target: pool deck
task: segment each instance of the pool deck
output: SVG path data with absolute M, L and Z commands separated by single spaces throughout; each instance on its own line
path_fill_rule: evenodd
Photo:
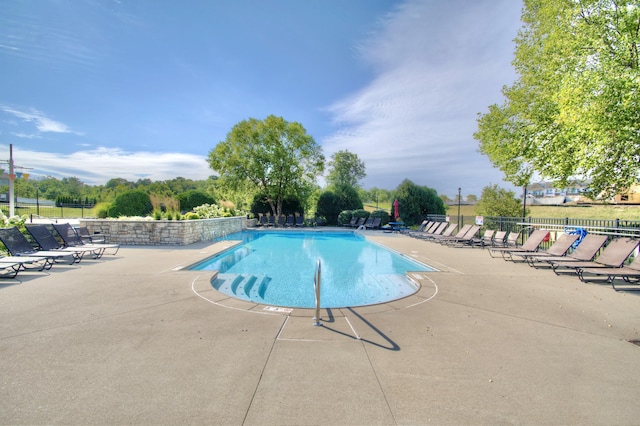
M 614 291 L 608 284 L 584 284 L 574 276 L 556 276 L 550 271 L 493 258 L 483 249 L 445 247 L 399 235 L 367 230 L 369 238 L 439 269 L 416 276 L 423 286 L 416 295 L 391 303 L 363 308 L 322 310 L 323 327 L 312 325 L 313 310 L 296 309 L 287 313 L 228 298 L 210 288 L 211 272 L 180 269 L 228 247 L 230 242 L 200 243 L 182 247 L 122 247 L 117 255 L 86 261 L 74 266 L 56 265 L 49 273 L 31 272 L 0 281 L 0 424 L 200 424 L 249 425 L 564 424 L 637 425 L 640 421 L 640 346 L 629 342 L 640 339 L 640 293 Z

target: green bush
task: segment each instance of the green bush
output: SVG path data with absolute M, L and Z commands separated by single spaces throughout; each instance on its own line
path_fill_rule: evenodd
M 251 205 L 251 211 L 250 213 L 257 217 L 262 214 L 273 214 L 270 206 L 266 199 L 265 195 L 261 194 L 255 195 Z M 302 214 L 305 212 L 299 199 L 292 197 L 284 197 L 282 201 L 282 213 L 286 215 L 297 213 Z
M 188 190 L 188 191 L 178 194 L 177 198 L 179 202 L 181 211 L 187 211 L 191 210 L 195 207 L 205 204 L 215 204 L 216 200 L 211 196 L 203 191 L 197 190 Z
M 97 204 L 94 209 L 95 215 L 98 218 L 103 219 L 108 217 L 108 213 L 112 203 L 104 202 Z
M 341 212 L 340 212 L 338 216 L 338 224 L 343 225 L 348 224 L 353 216 L 352 211 L 350 210 L 345 210 Z
M 418 186 L 406 178 L 397 188 L 395 192 L 395 196 L 399 203 L 399 211 L 401 219 L 404 221 L 405 225 L 412 226 L 421 222 L 426 215 L 433 214 L 445 214 L 446 209 L 442 200 L 434 189 L 423 186 Z M 390 216 L 395 208 L 391 207 Z
M 383 210 L 379 209 L 372 212 L 371 212 L 369 216 L 374 218 L 378 217 L 381 218 L 381 224 L 382 226 L 388 224 L 389 220 L 390 222 L 390 217 L 389 213 L 385 210 Z
M 343 210 L 338 216 L 338 224 L 342 225 L 349 224 L 353 217 L 358 218 L 367 218 L 370 216 L 369 212 L 363 209 L 357 209 L 355 210 Z
M 336 200 L 341 211 L 344 210 L 359 210 L 363 209 L 363 204 L 361 200 L 358 192 L 355 188 L 348 185 L 340 185 L 335 187 L 334 192 L 337 200 Z
M 145 192 L 141 190 L 128 190 L 117 196 L 115 200 L 110 207 L 108 213 L 109 217 L 130 216 L 145 216 L 151 213 L 153 209 L 149 195 Z
M 316 211 L 318 216 L 325 217 L 327 224 L 332 225 L 336 225 L 337 223 L 338 216 L 343 209 L 340 206 L 337 199 L 336 194 L 331 191 L 326 191 L 321 194 L 318 200 L 317 207 Z
M 185 220 L 195 220 L 200 219 L 200 217 L 197 213 L 193 212 L 189 212 L 184 215 Z

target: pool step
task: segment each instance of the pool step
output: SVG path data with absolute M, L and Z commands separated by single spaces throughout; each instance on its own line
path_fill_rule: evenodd
M 385 290 L 385 293 L 405 295 L 409 295 L 415 293 L 415 286 L 413 284 L 405 275 L 395 274 L 375 274 L 370 276 L 375 283 Z M 412 286 L 410 287 L 407 287 L 407 280 Z M 414 287 L 413 291 L 411 288 Z
M 214 288 L 223 293 L 227 294 L 231 294 L 235 297 L 260 303 L 263 300 L 271 278 L 265 275 L 241 274 L 219 274 L 212 284 Z

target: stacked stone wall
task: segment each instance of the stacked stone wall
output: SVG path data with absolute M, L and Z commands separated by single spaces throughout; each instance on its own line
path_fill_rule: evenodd
M 178 221 L 162 220 L 119 220 L 97 219 L 80 219 L 80 226 L 86 227 L 91 234 L 100 234 L 106 242 L 127 245 L 186 245 L 202 241 L 212 241 L 216 238 L 236 232 L 251 226 L 255 226 L 255 219 L 249 220 L 245 217 L 232 217 L 228 218 L 222 218 Z

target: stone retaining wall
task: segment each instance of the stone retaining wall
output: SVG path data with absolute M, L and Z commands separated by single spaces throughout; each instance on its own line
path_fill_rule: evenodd
M 127 245 L 186 245 L 202 241 L 211 241 L 218 237 L 239 231 L 251 226 L 255 226 L 255 220 L 240 216 L 238 217 L 192 220 L 175 221 L 165 220 L 118 220 L 96 219 L 80 219 L 80 226 L 85 226 L 91 234 L 100 234 L 104 237 L 106 242 Z

